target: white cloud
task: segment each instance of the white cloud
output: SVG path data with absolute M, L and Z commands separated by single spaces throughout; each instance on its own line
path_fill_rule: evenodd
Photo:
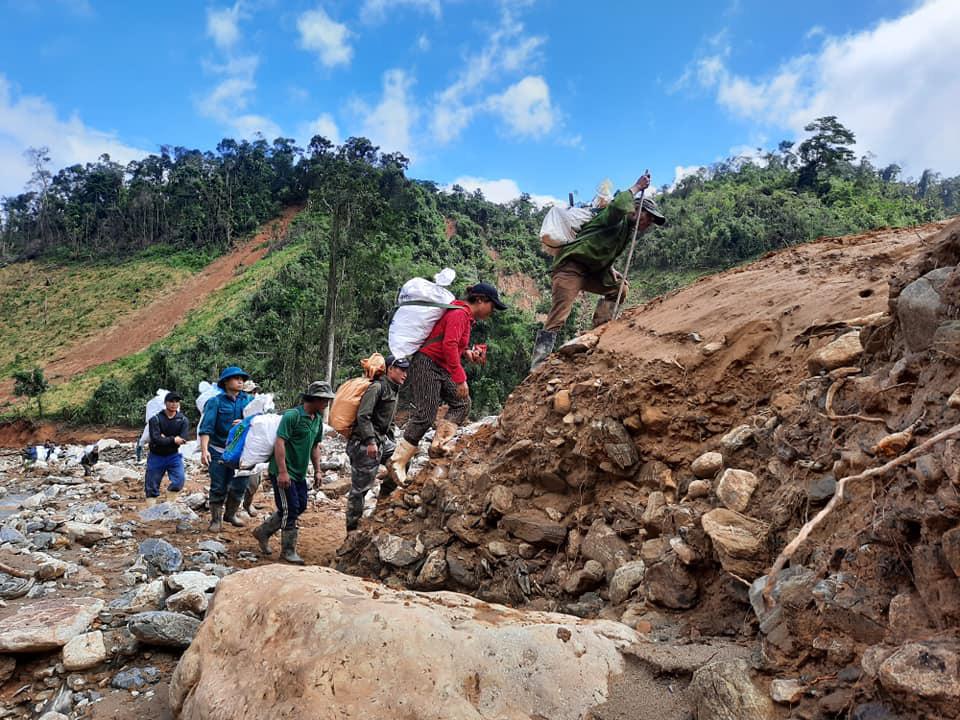
M 556 123 L 556 113 L 551 103 L 549 87 L 541 76 L 527 76 L 507 89 L 503 94 L 489 97 L 487 106 L 502 117 L 510 131 L 516 135 L 537 138 L 551 131 Z
M 401 152 L 409 158 L 413 159 L 415 155 L 414 144 L 412 138 L 412 129 L 419 115 L 419 111 L 410 91 L 414 80 L 404 71 L 399 69 L 391 69 L 383 74 L 383 93 L 380 101 L 374 108 L 361 101 L 354 101 L 353 106 L 354 112 L 362 117 L 362 134 L 370 139 L 385 152 Z
M 308 123 L 301 125 L 298 131 L 298 137 L 301 138 L 301 144 L 305 147 L 314 135 L 320 135 L 337 145 L 342 144 L 342 138 L 338 127 L 333 117 L 328 113 L 323 113 L 314 120 Z
M 302 14 L 297 19 L 297 26 L 300 36 L 300 47 L 316 53 L 321 63 L 327 67 L 350 64 L 354 51 L 348 42 L 352 34 L 346 25 L 335 21 L 320 7 Z
M 539 50 L 545 42 L 545 37 L 527 35 L 523 25 L 516 17 L 510 3 L 504 3 L 498 25 L 493 29 L 485 46 L 478 52 L 465 57 L 463 66 L 454 81 L 434 97 L 431 109 L 430 127 L 435 140 L 441 144 L 446 144 L 456 139 L 480 111 L 498 109 L 492 98 L 483 96 L 489 93 L 490 86 L 502 81 L 505 75 L 535 68 L 539 62 Z
M 0 195 L 11 195 L 21 193 L 32 171 L 22 154 L 29 148 L 46 146 L 50 149 L 51 169 L 55 171 L 63 166 L 94 161 L 105 152 L 116 162 L 125 163 L 148 155 L 149 151 L 127 145 L 113 132 L 107 132 L 88 127 L 77 114 L 62 118 L 54 106 L 43 97 L 23 94 L 16 91 L 4 75 L 0 72 Z
M 504 179 L 492 180 L 469 176 L 461 176 L 448 185 L 443 187 L 443 191 L 450 192 L 454 185 L 459 185 L 469 192 L 474 192 L 479 189 L 486 199 L 496 203 L 505 204 L 521 196 L 522 192 L 517 182 L 511 179 Z M 531 194 L 531 201 L 541 207 L 552 205 L 562 205 L 566 202 L 548 195 L 537 195 Z
M 438 19 L 441 15 L 441 5 L 440 0 L 364 0 L 360 13 L 361 19 L 367 22 L 378 22 L 383 21 L 390 10 L 405 7 L 409 7 L 426 12 Z
M 926 167 L 949 173 L 960 171 L 960 139 L 951 122 L 960 94 L 960 73 L 956 73 L 956 59 L 960 52 L 960 4 L 954 0 L 926 0 L 898 18 L 882 21 L 866 30 L 841 37 L 824 36 L 820 50 L 789 59 L 767 78 L 747 78 L 730 71 L 723 53 L 699 61 L 695 75 L 701 85 L 715 90 L 718 102 L 737 115 L 761 124 L 787 129 L 799 135 L 804 125 L 819 116 L 834 115 L 857 135 L 859 152 L 874 151 L 882 164 L 897 162 L 909 173 L 917 175 Z
M 417 39 L 417 49 L 422 52 L 425 52 L 429 50 L 431 46 L 430 38 L 425 34 L 420 34 Z
M 690 176 L 696 175 L 702 172 L 705 168 L 700 165 L 691 165 L 687 166 L 675 166 L 675 174 L 673 182 L 669 188 L 670 191 L 674 190 L 683 179 Z
M 228 50 L 237 44 L 240 38 L 239 22 L 241 10 L 239 2 L 230 7 L 217 9 L 209 8 L 207 12 L 207 35 L 211 37 L 217 47 L 223 50 Z

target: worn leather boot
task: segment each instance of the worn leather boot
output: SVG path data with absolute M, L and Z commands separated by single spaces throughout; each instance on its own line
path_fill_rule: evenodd
M 296 547 L 298 535 L 298 529 L 292 530 L 283 530 L 281 536 L 281 544 L 282 550 L 281 555 L 281 559 L 289 563 L 299 565 L 304 565 L 305 561 L 297 554 Z
M 281 521 L 280 513 L 274 513 L 267 517 L 265 521 L 252 532 L 253 535 L 258 542 L 261 553 L 265 556 L 272 556 L 272 550 L 269 546 L 269 538 L 280 529 Z
M 388 467 L 392 476 L 400 486 L 405 486 L 407 482 L 406 469 L 409 462 L 416 454 L 418 449 L 417 446 L 409 442 L 405 439 L 401 439 L 401 441 L 395 450 L 393 454 Z
M 237 512 L 240 506 L 241 499 L 233 495 L 228 495 L 225 502 L 225 506 L 223 518 L 225 521 L 236 527 L 245 527 L 245 522 L 236 515 Z
M 218 533 L 222 530 L 223 503 L 210 502 L 211 520 L 208 527 L 208 531 Z
M 553 351 L 556 339 L 558 333 L 541 329 L 537 334 L 533 351 L 530 370 L 531 372 L 537 368 Z

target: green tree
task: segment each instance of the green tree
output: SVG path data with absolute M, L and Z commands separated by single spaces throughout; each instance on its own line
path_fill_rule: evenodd
M 804 131 L 815 133 L 799 145 L 798 152 L 801 163 L 798 185 L 813 188 L 817 183 L 821 173 L 832 171 L 842 163 L 850 162 L 854 157 L 854 153 L 848 146 L 855 143 L 855 134 L 838 121 L 837 116 L 824 116 L 805 126 Z
M 21 370 L 13 373 L 13 378 L 15 382 L 14 391 L 15 395 L 19 397 L 27 397 L 36 398 L 39 417 L 43 417 L 42 397 L 49 386 L 42 369 L 35 366 L 32 370 Z

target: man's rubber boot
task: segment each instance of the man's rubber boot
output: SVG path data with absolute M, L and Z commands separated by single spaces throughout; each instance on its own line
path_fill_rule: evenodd
M 259 514 L 252 504 L 259 485 L 259 479 L 255 480 L 253 478 L 257 476 L 251 476 L 251 479 L 249 480 L 245 491 L 242 505 L 249 517 L 256 518 Z
M 380 488 L 378 494 L 378 498 L 385 498 L 392 494 L 398 487 L 397 483 L 393 478 L 391 474 L 389 474 L 381 480 Z
M 406 469 L 409 462 L 417 453 L 418 447 L 405 439 L 401 439 L 391 458 L 388 469 L 399 486 L 405 486 L 407 482 Z
M 360 520 L 362 516 L 364 503 L 365 494 L 360 495 L 349 495 L 347 500 L 346 521 L 346 529 L 348 533 L 357 529 Z
M 532 372 L 541 364 L 545 361 L 548 356 L 553 352 L 556 339 L 558 333 L 541 329 L 537 334 L 533 351 L 530 370 Z
M 252 534 L 258 542 L 261 553 L 265 556 L 272 556 L 272 550 L 269 546 L 269 538 L 280 529 L 281 523 L 281 517 L 279 513 L 274 513 L 268 516 L 260 526 L 253 530 Z
M 211 521 L 208 527 L 208 531 L 219 533 L 222 528 L 223 504 L 211 502 L 210 505 L 211 517 Z
M 457 430 L 457 425 L 451 421 L 445 420 L 441 420 L 437 423 L 434 436 L 427 454 L 432 458 L 446 457 L 452 449 L 452 440 Z
M 242 519 L 238 518 L 236 514 L 240 506 L 241 499 L 233 495 L 228 495 L 226 499 L 223 519 L 227 522 L 236 527 L 244 527 L 245 523 Z
M 304 565 L 305 561 L 297 554 L 296 549 L 298 529 L 292 530 L 283 530 L 281 536 L 281 547 L 282 545 L 281 559 L 289 563 L 299 565 Z

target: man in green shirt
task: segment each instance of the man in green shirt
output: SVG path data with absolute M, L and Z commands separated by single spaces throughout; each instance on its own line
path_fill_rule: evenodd
M 279 425 L 272 458 L 269 465 L 268 474 L 273 488 L 277 511 L 267 518 L 253 533 L 266 557 L 272 554 L 268 541 L 277 530 L 281 530 L 282 559 L 288 562 L 301 565 L 305 562 L 296 552 L 298 531 L 297 520 L 306 509 L 308 500 L 308 489 L 306 478 L 308 462 L 312 461 L 316 480 L 320 480 L 320 457 L 319 444 L 322 438 L 323 413 L 327 405 L 335 396 L 327 382 L 313 382 L 302 395 L 302 404 L 285 412 Z
M 635 194 L 649 187 L 650 178 L 645 173 L 628 190 L 619 192 L 610 204 L 580 228 L 576 240 L 563 248 L 556 257 L 552 269 L 552 307 L 544 326 L 537 334 L 530 370 L 535 369 L 553 350 L 557 334 L 567 319 L 580 292 L 584 291 L 601 295 L 592 320 L 594 328 L 611 319 L 623 279 L 612 265 L 630 243 L 635 226 L 641 234 L 652 224 L 663 225 L 665 220 L 652 199 L 644 198 L 641 205 Z

